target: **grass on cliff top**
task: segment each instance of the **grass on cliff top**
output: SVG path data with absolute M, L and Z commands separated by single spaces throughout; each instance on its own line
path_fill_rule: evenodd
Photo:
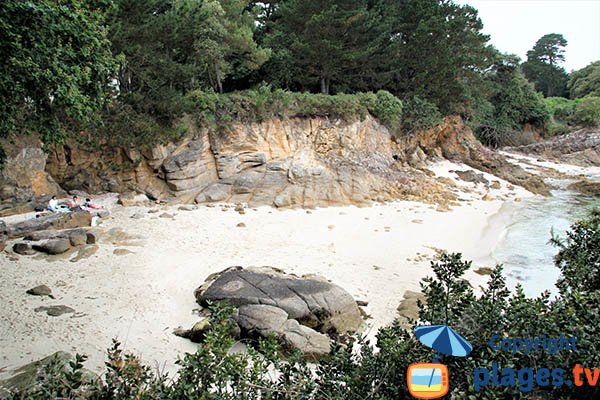
M 387 91 L 381 90 L 376 93 L 371 92 L 352 94 L 344 94 L 328 95 L 308 93 L 292 92 L 279 89 L 272 90 L 269 86 L 262 86 L 256 89 L 228 93 L 220 95 L 213 92 L 193 91 L 184 97 L 182 107 L 186 113 L 199 117 L 201 122 L 207 122 L 220 125 L 235 122 L 258 122 L 275 117 L 283 118 L 306 117 L 325 117 L 338 118 L 349 121 L 363 119 L 369 114 L 375 117 L 392 130 L 399 129 L 401 120 L 403 106 L 401 100 Z
M 387 91 L 330 95 L 293 92 L 262 86 L 256 89 L 220 94 L 210 91 L 194 91 L 170 103 L 169 118 L 161 121 L 151 113 L 133 107 L 123 101 L 117 100 L 105 111 L 100 124 L 90 127 L 76 127 L 72 130 L 78 134 L 73 136 L 81 143 L 92 149 L 101 143 L 128 148 L 146 148 L 158 143 L 163 143 L 179 139 L 187 134 L 191 124 L 197 127 L 206 126 L 216 130 L 224 130 L 236 123 L 260 122 L 272 118 L 308 118 L 313 117 L 334 118 L 350 121 L 362 120 L 368 115 L 375 117 L 394 134 L 403 129 L 403 102 Z

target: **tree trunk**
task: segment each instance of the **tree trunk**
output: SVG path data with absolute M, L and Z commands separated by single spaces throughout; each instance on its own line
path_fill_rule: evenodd
M 329 90 L 330 82 L 328 78 L 326 78 L 322 77 L 320 83 L 321 81 L 321 94 L 325 94 L 327 95 L 329 94 Z
M 217 85 L 218 91 L 221 95 L 223 93 L 223 89 L 221 75 L 220 67 L 217 63 L 215 66 L 215 78 Z

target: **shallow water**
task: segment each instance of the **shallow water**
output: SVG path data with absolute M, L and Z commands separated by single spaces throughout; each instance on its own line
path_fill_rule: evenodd
M 536 296 L 545 290 L 549 290 L 553 294 L 557 293 L 555 283 L 561 272 L 554 266 L 553 259 L 558 250 L 548 242 L 553 234 L 565 238 L 565 233 L 572 223 L 586 216 L 595 207 L 600 207 L 600 199 L 578 195 L 574 193 L 560 189 L 553 191 L 553 197 L 543 198 L 539 196 L 524 200 L 520 203 L 505 204 L 496 218 L 509 222 L 502 238 L 490 255 L 493 262 L 504 264 L 508 287 L 515 288 L 517 284 L 521 284 L 527 296 Z

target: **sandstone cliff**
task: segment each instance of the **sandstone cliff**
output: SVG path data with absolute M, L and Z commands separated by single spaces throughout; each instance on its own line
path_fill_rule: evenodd
M 538 193 L 547 194 L 547 189 L 541 180 L 506 162 L 503 158 L 481 146 L 472 133 L 458 117 L 450 117 L 435 128 L 395 140 L 387 129 L 370 116 L 363 120 L 350 122 L 320 118 L 271 119 L 260 123 L 234 125 L 227 129 L 216 130 L 189 126 L 189 136 L 180 141 L 156 146 L 144 151 L 105 147 L 94 151 L 86 150 L 74 141 L 53 149 L 42 164 L 30 165 L 15 163 L 36 177 L 19 182 L 3 179 L 1 185 L 2 200 L 9 199 L 13 194 L 11 187 L 36 186 L 29 193 L 37 197 L 57 191 L 54 181 L 66 190 L 82 190 L 91 193 L 106 191 L 119 192 L 136 191 L 158 200 L 188 202 L 210 202 L 214 201 L 245 202 L 251 205 L 298 206 L 305 207 L 356 204 L 397 199 L 410 199 L 436 203 L 446 202 L 455 198 L 444 186 L 434 179 L 426 168 L 426 161 L 443 158 L 460 161 L 479 169 L 495 174 Z M 41 154 L 38 146 L 30 146 L 20 151 Z M 32 182 L 48 181 L 47 188 Z M 14 160 L 9 169 L 16 169 Z

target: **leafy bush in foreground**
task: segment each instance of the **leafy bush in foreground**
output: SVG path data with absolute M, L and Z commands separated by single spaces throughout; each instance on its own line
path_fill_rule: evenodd
M 600 387 L 535 387 L 535 381 L 521 380 L 513 387 L 486 387 L 476 393 L 474 387 L 474 372 L 476 368 L 491 368 L 493 362 L 501 368 L 563 368 L 567 373 L 577 363 L 587 367 L 600 367 L 600 317 L 598 307 L 600 303 L 600 213 L 596 212 L 588 219 L 574 224 L 564 240 L 553 238 L 552 242 L 560 248 L 555 261 L 562 274 L 558 283 L 559 295 L 552 300 L 547 292 L 536 298 L 527 298 L 520 287 L 512 294 L 507 288 L 501 265 L 495 268 L 481 294 L 477 297 L 462 276 L 472 265 L 458 254 L 445 254 L 432 265 L 435 277 L 424 279 L 421 286 L 427 302 L 420 305 L 420 324 L 448 323 L 469 340 L 474 349 L 467 358 L 440 357 L 440 361 L 450 368 L 451 391 L 445 398 L 460 399 L 592 399 L 600 397 Z M 110 350 L 105 378 L 92 382 L 83 380 L 81 357 L 67 369 L 48 369 L 37 386 L 23 393 L 14 394 L 13 399 L 42 399 L 59 397 L 73 399 L 273 399 L 410 399 L 406 384 L 406 369 L 410 363 L 430 361 L 435 354 L 416 340 L 410 330 L 397 321 L 379 330 L 377 337 L 377 352 L 371 344 L 360 339 L 358 352 L 337 343 L 328 357 L 308 366 L 297 351 L 283 355 L 274 338 L 260 341 L 245 354 L 229 351 L 235 340 L 230 335 L 229 305 L 214 307 L 210 332 L 194 354 L 187 354 L 178 361 L 180 370 L 174 379 L 159 375 L 142 365 L 135 356 L 123 355 L 117 344 Z M 557 337 L 561 335 L 577 337 L 577 352 L 533 352 L 528 354 L 491 350 L 488 341 L 494 333 L 511 338 Z M 527 392 L 518 391 L 519 386 Z

